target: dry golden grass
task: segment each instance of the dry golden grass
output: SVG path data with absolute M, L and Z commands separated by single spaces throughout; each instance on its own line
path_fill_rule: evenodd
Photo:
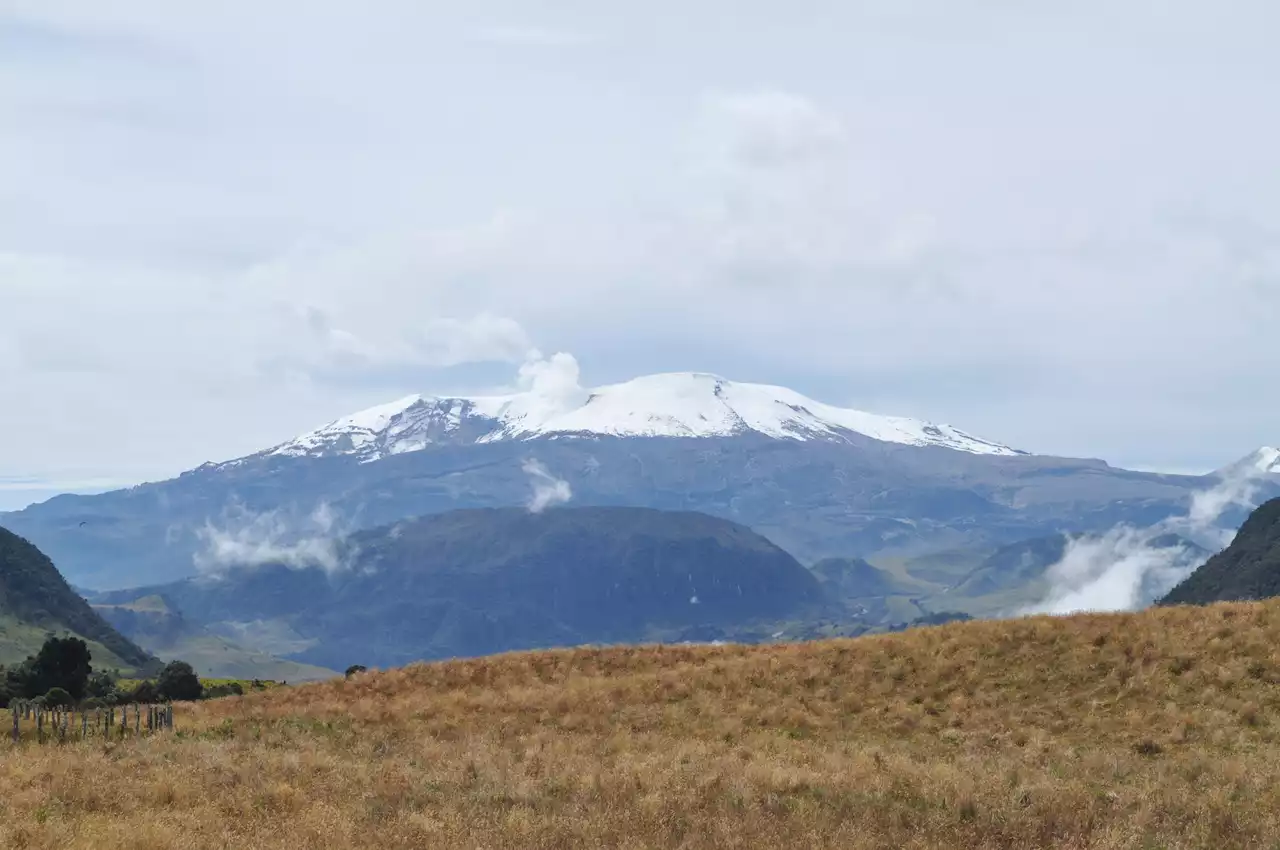
M 1236 848 L 1280 846 L 1280 601 L 1106 616 L 966 623 L 879 637 L 776 647 L 637 648 L 528 654 L 424 666 L 179 708 L 177 734 L 124 743 L 0 748 L 0 846 L 7 848 L 546 848 L 559 847 L 890 848 Z

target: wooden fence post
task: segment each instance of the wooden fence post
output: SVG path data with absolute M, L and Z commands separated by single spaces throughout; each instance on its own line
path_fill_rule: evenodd
M 44 743 L 44 729 L 43 722 L 44 716 L 40 706 L 36 706 L 36 721 L 38 737 L 38 743 Z
M 12 713 L 13 727 L 12 731 L 13 741 L 16 746 L 20 741 L 20 722 L 19 718 L 20 714 L 20 708 L 16 702 L 12 707 Z
M 88 735 L 88 714 L 87 710 L 82 712 L 82 741 L 87 739 Z

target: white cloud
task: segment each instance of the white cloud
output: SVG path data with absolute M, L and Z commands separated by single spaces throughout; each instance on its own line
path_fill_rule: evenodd
M 766 90 L 752 93 L 731 93 L 711 98 L 707 104 L 704 117 L 707 142 L 713 146 L 709 153 L 721 160 L 720 167 L 730 169 L 770 171 L 784 169 L 807 170 L 822 162 L 839 163 L 850 151 L 846 128 L 839 117 L 803 96 L 787 91 Z
M 572 497 L 572 489 L 568 482 L 551 474 L 544 464 L 534 459 L 528 459 L 522 465 L 523 471 L 529 476 L 532 492 L 526 506 L 530 513 L 538 514 L 551 507 L 569 502 Z
M 1102 534 L 1069 539 L 1062 558 L 1045 572 L 1051 586 L 1043 601 L 1027 609 L 1024 613 L 1066 614 L 1084 611 L 1110 611 L 1135 610 L 1163 596 L 1204 562 L 1204 558 L 1192 556 L 1185 545 L 1160 539 L 1172 533 L 1192 542 L 1210 547 L 1210 551 L 1228 546 L 1235 532 L 1218 524 L 1229 507 L 1254 507 L 1261 470 L 1247 467 L 1231 470 L 1214 487 L 1193 494 L 1187 517 L 1173 518 L 1146 530 L 1122 525 Z
M 1066 614 L 1087 611 L 1116 611 L 1133 610 L 1144 606 L 1170 590 L 1201 562 L 1189 559 L 1183 545 L 1157 546 L 1151 544 L 1152 532 L 1121 526 L 1098 536 L 1089 536 L 1070 540 L 1061 560 L 1046 572 L 1052 588 L 1044 601 L 1028 609 L 1026 613 Z
M 345 533 L 349 528 L 329 505 L 323 503 L 302 520 L 290 518 L 278 510 L 254 514 L 241 506 L 225 512 L 223 525 L 217 526 L 207 521 L 196 533 L 202 548 L 193 556 L 196 567 L 203 575 L 216 576 L 234 568 L 249 568 L 267 565 L 281 565 L 294 569 L 318 568 L 330 573 L 349 569 L 357 552 L 345 542 Z

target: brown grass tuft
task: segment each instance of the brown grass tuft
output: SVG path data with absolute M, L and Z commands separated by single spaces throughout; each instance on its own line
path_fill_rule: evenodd
M 33 848 L 506 848 L 613 847 L 994 848 L 1267 847 L 1280 830 L 1272 789 L 1280 785 L 1280 695 L 1270 681 L 1280 666 L 1280 601 L 1107 615 L 965 623 L 870 638 L 768 647 L 644 647 L 521 654 L 408 668 L 179 708 L 176 734 L 134 741 L 0 749 L 0 847 Z

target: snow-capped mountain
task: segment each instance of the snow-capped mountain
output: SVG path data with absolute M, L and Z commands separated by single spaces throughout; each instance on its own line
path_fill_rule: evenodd
M 312 457 L 354 454 L 364 463 L 437 445 L 458 445 L 541 438 L 656 437 L 711 438 L 753 433 L 780 440 L 848 442 L 858 435 L 884 442 L 915 446 L 937 446 L 982 455 L 1015 455 L 1024 453 L 950 427 L 907 418 L 879 415 L 823 404 L 784 387 L 735 382 L 704 373 L 672 373 L 647 376 L 622 383 L 553 396 L 532 392 L 496 396 L 441 398 L 414 395 L 350 415 L 261 453 L 267 456 Z
M 1216 474 L 1222 477 L 1243 475 L 1247 477 L 1252 477 L 1261 474 L 1271 474 L 1280 475 L 1280 449 L 1264 446 L 1247 455 L 1239 460 L 1218 471 Z
M 96 589 L 163 583 L 188 574 L 223 550 L 224 537 L 267 553 L 346 530 L 374 529 L 444 511 L 522 506 L 532 511 L 549 475 L 575 506 L 625 506 L 703 513 L 746 525 L 805 562 L 828 557 L 932 558 L 933 553 L 971 552 L 1055 534 L 1100 534 L 1119 526 L 1150 527 L 1168 518 L 1186 518 L 1189 504 L 1212 484 L 1205 477 L 1136 472 L 1111 467 L 1102 461 L 1027 454 L 942 425 L 839 408 L 779 387 L 732 382 L 706 374 L 664 374 L 585 391 L 559 374 L 531 376 L 533 391 L 468 398 L 410 397 L 348 416 L 302 436 L 240 460 L 206 464 L 172 479 L 101 495 L 61 497 L 0 518 L 0 524 L 47 550 L 71 580 Z M 1251 457 L 1258 501 L 1280 496 L 1280 474 L 1260 474 L 1280 461 L 1280 452 L 1263 450 Z
M 1269 447 L 1262 447 L 1252 455 L 1252 459 L 1256 468 L 1265 473 L 1280 474 L 1280 449 Z

